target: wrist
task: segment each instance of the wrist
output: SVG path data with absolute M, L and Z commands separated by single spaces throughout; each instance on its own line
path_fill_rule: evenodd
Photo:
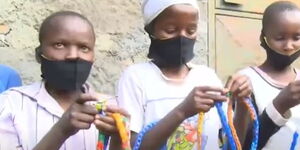
M 278 112 L 283 116 L 284 116 L 284 114 L 290 109 L 286 106 L 288 105 L 283 104 L 280 100 L 275 99 L 273 102 L 273 105 Z
M 62 136 L 67 138 L 71 136 L 77 132 L 72 131 L 70 128 L 66 128 L 63 121 L 59 120 L 53 127 L 56 132 Z
M 179 119 L 179 121 L 182 121 L 191 116 L 193 116 L 188 113 L 187 112 L 182 106 L 183 105 L 180 105 L 174 109 L 174 115 L 177 116 L 175 117 Z
M 57 122 L 53 127 L 52 130 L 53 130 L 53 134 L 55 134 L 55 138 L 56 137 L 62 140 L 65 140 L 71 136 L 72 135 L 67 132 L 62 128 L 61 127 Z

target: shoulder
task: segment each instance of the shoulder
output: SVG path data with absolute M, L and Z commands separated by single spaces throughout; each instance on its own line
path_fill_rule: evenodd
M 36 83 L 32 83 L 34 84 L 24 86 L 11 88 L 8 90 L 0 94 L 0 110 L 2 106 L 3 107 L 8 107 L 12 109 L 16 109 L 16 110 L 22 106 L 24 102 L 30 102 L 36 101 L 35 98 L 35 94 L 36 96 L 39 92 L 40 91 L 42 82 L 38 82 Z
M 19 96 L 22 95 L 29 97 L 34 97 L 34 95 L 36 95 L 40 90 L 42 86 L 43 82 L 38 82 L 28 85 L 17 87 L 11 88 L 8 90 L 0 94 L 2 96 L 1 99 L 4 95 L 4 97 L 13 97 L 13 99 L 14 99 Z
M 145 63 L 140 63 L 131 65 L 124 70 L 124 73 L 135 73 L 143 71 L 147 71 L 155 69 L 154 68 L 153 64 L 154 66 L 154 64 L 150 62 L 143 62 Z
M 222 85 L 221 81 L 217 75 L 214 69 L 208 67 L 204 65 L 196 65 L 194 64 L 190 65 L 189 63 L 189 67 L 191 68 L 190 74 L 191 72 L 191 78 L 196 81 L 201 80 L 198 82 L 202 83 L 206 83 L 208 85 L 218 85 L 216 86 Z
M 246 67 L 242 69 L 241 69 L 236 73 L 249 76 L 251 76 L 254 74 L 258 74 L 256 72 L 256 67 L 254 66 L 248 66 L 250 67 Z
M 214 69 L 208 67 L 204 65 L 200 65 L 194 64 L 189 63 L 188 65 L 191 69 L 192 70 L 196 72 L 197 73 L 202 73 L 200 74 L 205 73 L 212 74 L 216 74 L 214 70 Z
M 151 62 L 144 62 L 146 63 L 142 63 L 134 64 L 130 66 L 125 69 L 124 70 L 121 75 L 121 79 L 126 79 L 130 78 L 132 80 L 140 80 L 148 76 L 148 77 L 152 75 L 158 71 L 158 68 Z

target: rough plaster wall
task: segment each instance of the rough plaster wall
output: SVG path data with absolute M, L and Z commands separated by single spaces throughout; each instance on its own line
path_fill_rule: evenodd
M 39 64 L 35 62 L 34 55 L 34 49 L 38 44 L 38 32 L 39 26 L 44 18 L 53 12 L 60 10 L 70 10 L 80 12 L 89 18 L 94 25 L 97 37 L 96 46 L 96 60 L 94 67 L 90 76 L 89 81 L 95 87 L 97 91 L 110 94 L 114 94 L 115 86 L 118 79 L 123 69 L 133 63 L 143 62 L 147 60 L 146 56 L 149 43 L 147 36 L 143 29 L 143 22 L 140 9 L 140 0 L 0 0 L 0 63 L 8 65 L 14 68 L 20 73 L 23 80 L 23 84 L 29 84 L 40 79 L 40 68 Z M 201 0 L 199 4 L 201 11 L 200 31 L 195 50 L 196 56 L 193 62 L 200 64 L 207 64 L 207 59 L 208 55 L 207 48 L 207 0 Z

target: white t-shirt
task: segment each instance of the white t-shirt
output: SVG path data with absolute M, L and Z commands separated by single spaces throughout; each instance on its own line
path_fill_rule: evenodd
M 264 150 L 286 150 L 290 149 L 293 137 L 294 132 L 298 130 L 299 134 L 300 124 L 300 105 L 296 106 L 290 109 L 292 115 L 290 119 L 286 119 L 281 116 L 274 108 L 273 104 L 273 100 L 285 86 L 278 83 L 257 67 L 249 67 L 240 71 L 239 73 L 246 75 L 250 78 L 253 88 L 253 93 L 255 97 L 255 102 L 258 108 L 259 114 L 261 114 L 266 109 L 267 113 L 276 125 L 282 126 L 279 131 L 272 136 L 270 138 L 263 149 Z M 297 143 L 296 149 L 300 149 L 300 139 L 299 137 Z M 297 76 L 295 80 L 300 80 L 300 75 L 296 69 Z
M 164 117 L 173 109 L 182 102 L 195 86 L 207 86 L 222 87 L 221 81 L 219 80 L 214 71 L 204 66 L 188 65 L 191 69 L 185 79 L 181 80 L 176 80 L 167 78 L 156 65 L 151 62 L 145 62 L 147 63 L 136 64 L 131 66 L 124 71 L 119 81 L 117 99 L 118 104 L 129 112 L 131 116 L 131 130 L 138 133 L 145 126 L 153 122 L 158 121 Z M 168 148 L 172 147 L 171 149 L 176 147 L 180 149 L 184 149 L 188 150 L 196 147 L 195 141 L 197 136 L 196 127 L 197 125 L 198 115 L 185 120 L 182 124 L 170 138 L 168 142 Z M 208 150 L 215 150 L 219 149 L 219 145 L 221 145 L 218 140 L 219 132 L 221 124 L 215 107 L 205 114 L 205 118 L 203 138 L 203 147 Z
M 11 89 L 1 94 L 0 95 L 0 150 L 13 150 L 20 149 L 29 150 L 33 149 L 38 142 L 45 136 L 52 127 L 61 117 L 64 111 L 60 105 L 50 96 L 46 90 L 43 82 L 40 82 L 29 85 Z M 61 147 L 60 150 L 95 150 L 96 148 L 98 132 L 95 126 L 91 125 L 90 129 L 86 130 L 80 130 L 75 134 L 67 139 Z

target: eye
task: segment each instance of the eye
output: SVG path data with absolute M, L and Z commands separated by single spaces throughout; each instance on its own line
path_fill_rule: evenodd
M 56 49 L 60 49 L 64 47 L 64 44 L 60 42 L 58 42 L 54 44 L 54 46 Z
M 80 51 L 85 52 L 85 53 L 90 51 L 90 48 L 86 46 L 80 46 Z
M 283 36 L 276 36 L 275 39 L 276 41 L 280 41 L 285 40 L 285 37 Z
M 197 28 L 189 28 L 187 31 L 187 32 L 189 35 L 193 35 L 195 32 L 196 34 Z
M 294 38 L 295 42 L 296 41 L 300 40 L 300 35 L 296 35 Z
M 165 32 L 169 34 L 171 34 L 175 32 L 176 32 L 176 28 L 174 27 L 169 27 L 165 29 Z

